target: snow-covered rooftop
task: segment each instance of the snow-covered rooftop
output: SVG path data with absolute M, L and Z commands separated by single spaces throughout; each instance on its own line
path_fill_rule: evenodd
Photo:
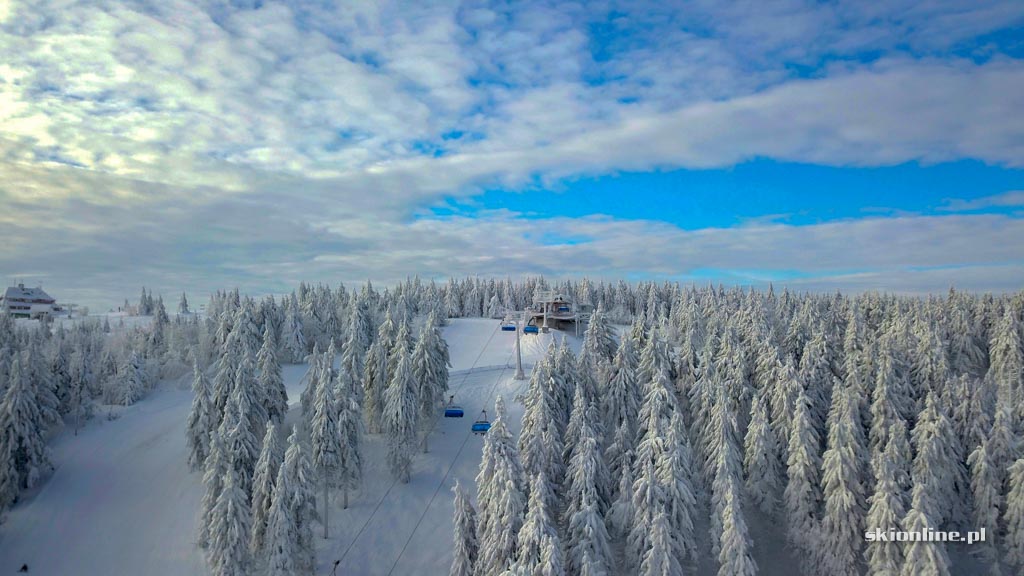
M 37 301 L 41 300 L 51 304 L 55 300 L 47 294 L 41 287 L 25 287 L 23 283 L 16 286 L 8 287 L 4 295 L 4 300 L 18 300 Z

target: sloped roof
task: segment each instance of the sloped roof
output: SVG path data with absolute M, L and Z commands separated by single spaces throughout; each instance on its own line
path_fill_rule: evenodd
M 55 300 L 39 287 L 25 287 L 23 284 L 18 286 L 8 287 L 4 295 L 4 299 L 18 299 L 54 301 Z

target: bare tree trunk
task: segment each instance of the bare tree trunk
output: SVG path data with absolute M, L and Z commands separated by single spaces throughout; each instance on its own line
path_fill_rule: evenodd
M 324 539 L 328 539 L 328 483 L 326 474 L 323 481 L 324 510 L 323 529 L 324 527 Z
M 343 508 L 347 510 L 349 503 L 349 491 L 347 485 L 344 489 L 344 493 Z

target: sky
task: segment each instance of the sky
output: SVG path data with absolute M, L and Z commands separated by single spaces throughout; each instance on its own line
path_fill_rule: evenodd
M 352 1 L 0 0 L 0 269 L 0 281 L 42 285 L 59 299 L 105 309 L 137 294 L 143 285 L 174 300 L 182 290 L 201 298 L 214 289 L 236 287 L 253 294 L 289 292 L 299 282 L 391 283 L 416 274 L 426 278 L 529 275 L 787 286 L 800 290 L 888 291 L 915 294 L 948 290 L 1015 291 L 1024 287 L 1024 4 L 1018 0 L 831 2 L 789 0 L 541 2 Z

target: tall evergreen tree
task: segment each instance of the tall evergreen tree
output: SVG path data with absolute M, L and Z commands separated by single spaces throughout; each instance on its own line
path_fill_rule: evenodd
M 859 573 L 858 563 L 861 555 L 860 547 L 866 510 L 862 474 L 865 464 L 862 460 L 864 451 L 859 406 L 851 397 L 853 391 L 843 386 L 833 392 L 833 407 L 828 437 L 828 449 L 824 452 L 822 478 L 824 510 L 821 526 L 823 567 L 829 574 L 855 576 Z
M 266 547 L 268 522 L 278 474 L 284 455 L 284 450 L 281 444 L 276 424 L 271 422 L 267 427 L 263 440 L 260 455 L 255 468 L 251 503 L 252 525 L 250 540 L 250 549 L 254 557 L 260 557 Z
M 324 537 L 328 538 L 328 525 L 327 520 L 329 488 L 336 483 L 339 467 L 340 444 L 341 438 L 337 424 L 337 410 L 333 385 L 333 381 L 321 378 L 313 400 L 311 428 L 312 460 L 314 467 L 320 476 L 323 489 L 324 521 Z
M 454 535 L 453 560 L 449 576 L 474 576 L 479 547 L 477 536 L 476 512 L 472 505 L 468 492 L 456 481 L 453 491 L 455 495 L 454 508 Z
M 801 393 L 797 400 L 789 437 L 787 466 L 788 480 L 784 493 L 784 500 L 787 513 L 787 537 L 801 555 L 804 572 L 815 573 L 817 569 L 816 563 L 819 552 L 817 548 L 818 520 L 817 512 L 821 497 L 819 480 L 820 458 L 818 453 L 819 439 L 812 420 L 810 403 L 805 394 Z
M 990 534 L 994 536 L 999 534 L 999 518 L 1002 502 L 1002 493 L 995 467 L 988 452 L 987 442 L 978 446 L 969 456 L 967 461 L 970 467 L 970 483 L 973 500 L 973 525 L 975 529 L 983 528 Z M 998 554 L 993 542 L 990 538 L 981 544 L 980 553 L 990 564 L 996 563 L 998 559 Z
M 192 471 L 203 468 L 210 445 L 210 437 L 213 430 L 213 408 L 208 381 L 196 362 L 193 367 L 194 376 L 193 383 L 193 399 L 190 413 L 187 422 L 186 434 L 189 453 L 188 464 Z
M 50 467 L 49 452 L 42 435 L 44 428 L 32 384 L 23 370 L 20 356 L 16 355 L 9 370 L 9 382 L 0 404 L 0 445 L 5 446 L 7 454 L 0 453 L 0 510 L 17 500 L 19 490 L 34 487 L 44 472 Z
M 417 425 L 417 399 L 414 378 L 411 367 L 411 361 L 408 351 L 404 346 L 399 346 L 394 372 L 385 394 L 385 410 L 383 416 L 384 424 L 388 439 L 388 463 L 393 476 L 404 483 L 409 483 L 411 476 L 411 460 Z
M 1024 571 L 1024 457 L 1016 461 L 1009 469 L 1009 491 L 1006 498 L 1006 509 L 1004 515 L 1004 526 L 1006 549 L 1006 560 L 1009 565 L 1016 568 L 1018 572 Z
M 899 478 L 908 476 L 906 470 L 909 465 L 898 446 L 900 436 L 905 437 L 905 432 L 898 425 L 894 424 L 885 448 L 875 469 L 875 490 L 870 500 L 870 506 L 866 519 L 866 527 L 871 528 L 900 530 L 906 512 L 904 487 Z M 890 541 L 874 541 L 868 543 L 864 552 L 870 573 L 879 576 L 899 576 L 903 562 L 903 543 Z
M 938 576 L 950 576 L 949 559 L 943 542 L 913 541 L 905 548 L 905 557 L 900 576 L 917 576 L 921 575 Z M 913 492 L 911 508 L 903 520 L 903 529 L 911 533 L 923 534 L 937 529 L 939 525 L 928 513 L 935 506 L 929 502 L 928 489 L 924 483 L 915 482 Z
M 208 555 L 212 573 L 216 576 L 244 576 L 250 573 L 251 558 L 249 554 L 248 541 L 251 528 L 251 520 L 249 499 L 239 482 L 237 471 L 230 467 L 226 471 L 223 482 L 223 486 L 213 510 L 210 529 L 211 539 Z
M 770 424 L 763 394 L 759 394 L 754 397 L 750 422 L 745 439 L 744 460 L 744 470 L 746 474 L 746 486 L 748 494 L 756 505 L 768 516 L 772 515 L 778 500 L 780 485 L 780 472 L 779 449 L 775 433 Z
M 257 383 L 264 400 L 264 408 L 270 421 L 278 424 L 282 423 L 288 410 L 288 399 L 282 376 L 282 369 L 277 357 L 276 346 L 271 328 L 269 324 L 264 328 L 262 344 L 256 357 Z

